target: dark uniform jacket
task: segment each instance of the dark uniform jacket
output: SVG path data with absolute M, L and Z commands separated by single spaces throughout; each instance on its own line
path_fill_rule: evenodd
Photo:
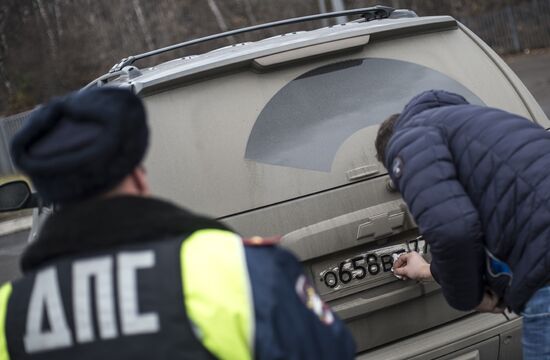
M 519 312 L 535 291 L 550 280 L 550 134 L 535 123 L 516 115 L 492 108 L 470 105 L 461 96 L 441 91 L 429 91 L 418 96 L 407 105 L 395 124 L 394 132 L 386 150 L 385 164 L 417 222 L 420 230 L 430 245 L 433 258 L 430 271 L 441 285 L 449 305 L 461 310 L 470 310 L 481 302 L 484 286 L 488 285 L 500 295 L 512 310 Z
M 319 298 L 303 274 L 299 263 L 292 255 L 260 238 L 245 241 L 218 222 L 195 215 L 163 201 L 139 197 L 117 197 L 112 199 L 98 200 L 63 209 L 48 219 L 38 240 L 29 246 L 22 259 L 23 278 L 0 288 L 0 355 L 2 359 L 47 359 L 253 359 L 350 359 L 354 357 L 354 343 L 347 330 Z

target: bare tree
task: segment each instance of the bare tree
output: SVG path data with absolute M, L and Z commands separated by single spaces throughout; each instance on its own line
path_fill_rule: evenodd
M 151 50 L 155 48 L 155 46 L 154 42 L 152 38 L 151 32 L 147 25 L 140 2 L 139 0 L 133 0 L 133 5 L 136 16 L 142 32 L 146 43 L 148 48 Z
M 244 5 L 245 13 L 247 17 L 250 24 L 250 25 L 254 25 L 258 23 L 257 19 L 254 13 L 250 0 L 239 0 L 240 3 L 241 1 Z
M 223 16 L 215 0 L 207 0 L 208 4 L 216 19 L 216 21 L 220 29 L 224 32 L 228 30 L 228 28 Z
M 0 38 L 0 77 L 3 84 L 6 89 L 6 90 L 8 97 L 12 97 L 12 87 L 6 72 L 5 59 L 6 55 L 8 51 L 8 48 L 5 35 L 1 33 Z
M 5 32 L 5 28 L 7 23 L 7 19 L 11 14 L 10 10 L 11 8 L 10 4 L 6 3 L 0 8 L 0 78 L 6 90 L 8 96 L 11 97 L 12 95 L 12 87 L 10 82 L 7 76 L 5 62 L 6 57 L 8 53 L 8 44 L 6 40 Z
M 42 0 L 34 0 L 37 6 L 41 17 L 45 25 L 45 29 L 49 42 L 51 53 L 54 60 L 58 57 L 57 43 L 55 33 L 51 23 L 49 17 L 48 13 Z
M 58 40 L 63 34 L 63 29 L 61 23 L 61 17 L 62 17 L 60 5 L 60 0 L 54 0 L 54 13 L 55 17 L 56 29 Z
M 223 32 L 228 31 L 228 27 L 222 14 L 215 0 L 208 0 L 208 5 L 211 10 L 213 13 L 216 19 L 216 21 L 219 27 Z M 232 36 L 228 38 L 228 42 L 231 43 L 236 43 L 235 38 Z
M 217 32 L 239 27 L 321 12 L 332 4 L 334 10 L 341 8 L 357 8 L 379 4 L 401 8 L 411 8 L 421 15 L 450 14 L 459 17 L 482 14 L 516 4 L 518 0 L 489 0 L 485 1 L 463 0 L 276 0 L 209 0 L 205 1 L 189 0 L 138 0 L 124 1 L 102 0 L 0 0 L 0 112 L 6 114 L 28 109 L 52 96 L 75 90 L 104 73 L 122 57 Z M 226 44 L 227 38 L 162 55 L 153 59 L 139 62 L 138 66 L 148 66 L 180 56 L 201 53 Z M 237 37 L 251 40 L 286 32 L 311 29 L 320 26 L 319 21 L 281 27 Z M 542 22 L 525 19 L 529 26 L 539 26 L 538 34 L 545 34 L 547 29 L 541 29 Z M 539 4 L 546 3 L 550 0 L 538 0 Z
M 325 13 L 327 12 L 326 1 L 327 0 L 318 0 L 319 10 L 320 13 Z M 329 23 L 327 19 L 323 19 L 322 22 L 323 26 L 325 26 L 325 27 L 329 25 Z

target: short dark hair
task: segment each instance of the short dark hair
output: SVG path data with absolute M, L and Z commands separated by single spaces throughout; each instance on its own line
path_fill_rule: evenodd
M 386 148 L 391 137 L 392 137 L 393 133 L 394 126 L 396 122 L 400 115 L 399 113 L 392 115 L 382 122 L 379 128 L 375 142 L 375 147 L 377 152 L 376 156 L 378 161 L 384 163 L 386 152 Z

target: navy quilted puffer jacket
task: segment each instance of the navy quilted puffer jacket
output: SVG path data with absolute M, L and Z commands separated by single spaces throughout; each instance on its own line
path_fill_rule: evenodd
M 443 91 L 429 91 L 416 96 L 405 108 L 394 127 L 394 132 L 386 150 L 385 163 L 395 184 L 400 191 L 425 238 L 431 247 L 432 257 L 431 272 L 441 285 L 449 305 L 461 310 L 471 310 L 481 302 L 485 284 L 498 293 L 512 310 L 519 312 L 535 291 L 550 280 L 550 133 L 524 118 L 496 109 L 471 105 L 461 96 Z M 489 257 L 503 261 L 511 270 L 513 276 L 501 275 L 489 271 Z

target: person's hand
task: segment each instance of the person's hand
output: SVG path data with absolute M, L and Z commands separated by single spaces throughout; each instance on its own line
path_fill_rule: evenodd
M 493 291 L 489 289 L 485 289 L 484 295 L 479 305 L 474 309 L 480 312 L 500 313 L 504 312 L 504 308 L 499 305 L 500 299 Z
M 430 264 L 424 260 L 422 256 L 416 252 L 412 252 L 406 253 L 399 256 L 393 265 L 393 270 L 394 274 L 402 277 L 419 281 L 425 281 L 433 279 L 430 269 Z

